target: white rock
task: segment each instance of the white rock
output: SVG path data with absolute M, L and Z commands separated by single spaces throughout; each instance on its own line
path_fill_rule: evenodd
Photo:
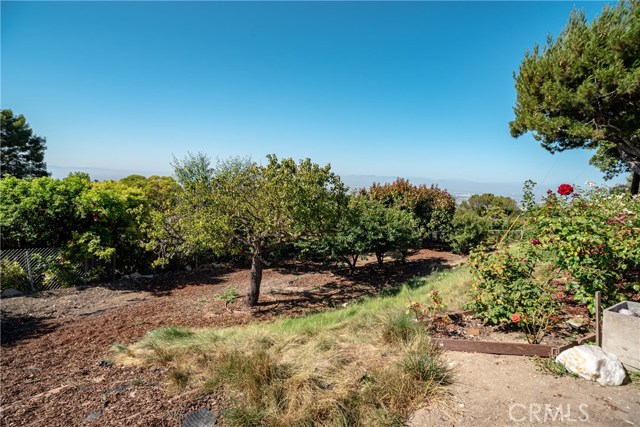
M 142 276 L 139 272 L 135 272 L 130 275 L 131 279 L 132 279 L 136 280 L 141 278 Z
M 589 345 L 581 345 L 573 347 L 562 352 L 556 357 L 556 361 L 562 364 L 569 371 L 587 380 L 596 381 L 601 385 L 608 386 L 621 385 L 627 375 L 623 366 L 614 355 L 604 352 L 600 347 Z
M 15 289 L 9 288 L 2 291 L 1 294 L 2 297 L 10 297 L 19 296 L 23 295 L 23 292 L 20 291 Z
M 188 265 L 185 267 L 186 272 L 187 271 L 191 271 L 192 269 L 192 267 Z

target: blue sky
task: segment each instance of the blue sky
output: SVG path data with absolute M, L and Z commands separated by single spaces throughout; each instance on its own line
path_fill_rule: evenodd
M 520 183 L 529 178 L 551 185 L 562 182 L 602 181 L 598 170 L 588 165 L 589 151 L 576 151 L 551 155 L 529 136 L 511 139 L 508 128 L 516 95 L 512 76 L 527 49 L 561 30 L 575 4 L 570 2 L 372 2 L 225 3 L 211 2 L 2 2 L 2 107 L 25 115 L 36 133 L 47 138 L 46 160 L 52 168 L 137 171 L 144 174 L 170 174 L 172 157 L 202 151 L 213 157 L 248 156 L 260 161 L 268 153 L 329 163 L 339 174 L 418 177 L 433 179 Z M 575 3 L 592 20 L 603 8 L 603 2 Z

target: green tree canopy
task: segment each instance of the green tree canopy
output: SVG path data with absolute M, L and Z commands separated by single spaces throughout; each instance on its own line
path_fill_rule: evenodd
M 542 49 L 537 45 L 525 55 L 515 79 L 517 98 L 514 109 L 515 119 L 509 123 L 512 136 L 518 137 L 531 130 L 535 139 L 541 141 L 541 145 L 552 153 L 575 148 L 584 148 L 596 150 L 590 162 L 601 169 L 607 179 L 629 170 L 635 174 L 631 192 L 637 193 L 640 172 L 640 0 L 620 1 L 615 7 L 606 6 L 599 17 L 588 23 L 583 12 L 573 11 L 567 25 L 555 40 L 550 37 Z
M 1 148 L 0 169 L 0 176 L 11 175 L 18 178 L 41 177 L 48 176 L 44 156 L 46 139 L 33 134 L 33 132 L 23 115 L 14 116 L 13 110 L 8 109 L 1 110 L 1 131 L 0 144 Z
M 520 210 L 516 201 L 512 198 L 505 196 L 499 196 L 489 193 L 485 193 L 480 195 L 472 195 L 469 199 L 462 202 L 458 208 L 458 210 L 470 210 L 479 216 L 489 216 L 494 218 L 503 217 L 507 217 L 519 214 Z
M 413 214 L 396 206 L 386 206 L 381 202 L 362 194 L 351 196 L 347 208 L 341 216 L 334 232 L 324 237 L 325 245 L 330 252 L 333 258 L 344 262 L 349 266 L 350 272 L 354 272 L 358 259 L 368 253 L 374 253 L 379 265 L 383 263 L 385 254 L 389 251 L 398 251 L 404 259 L 409 250 L 419 246 L 420 237 L 418 222 Z
M 450 193 L 435 186 L 415 185 L 410 183 L 407 179 L 397 178 L 395 182 L 382 184 L 374 183 L 366 193 L 372 200 L 376 200 L 388 207 L 394 206 L 414 214 L 423 237 L 427 239 L 440 240 L 437 236 L 442 237 L 449 229 L 455 210 L 455 199 Z
M 516 201 L 509 197 L 487 193 L 479 195 L 473 195 L 467 200 L 462 202 L 457 208 L 452 225 L 452 231 L 448 237 L 448 242 L 455 253 L 468 253 L 472 249 L 482 243 L 497 243 L 499 236 L 491 236 L 492 231 L 503 233 L 511 227 L 521 211 Z
M 90 188 L 92 184 L 88 175 L 84 174 L 71 174 L 66 178 L 62 180 L 45 177 L 31 179 L 20 179 L 13 176 L 7 176 L 0 180 L 0 226 L 3 230 L 0 234 L 0 241 L 3 248 L 59 247 L 71 240 L 73 230 L 79 229 L 81 223 L 77 208 L 79 197 Z
M 248 255 L 252 262 L 250 287 L 246 302 L 250 307 L 258 303 L 263 268 L 269 265 L 268 258 L 270 253 L 283 245 L 308 237 L 321 235 L 334 229 L 339 217 L 347 202 L 346 188 L 338 176 L 331 172 L 329 165 L 322 167 L 307 159 L 297 163 L 291 159 L 280 160 L 274 155 L 267 156 L 267 165 L 260 165 L 249 160 L 239 159 L 218 162 L 217 167 L 209 168 L 206 156 L 199 154 L 173 163 L 179 183 L 185 187 L 184 203 L 192 205 L 187 228 L 193 231 L 185 234 L 188 240 L 197 239 L 199 244 L 207 245 L 214 251 Z
M 363 215 L 362 220 L 367 236 L 367 242 L 369 246 L 369 250 L 375 254 L 379 266 L 383 264 L 384 257 L 387 252 L 394 250 L 398 251 L 402 255 L 403 261 L 409 250 L 409 249 L 418 247 L 420 238 L 420 234 L 418 225 L 418 221 L 412 213 L 402 209 L 397 206 L 386 206 L 378 201 L 368 198 L 363 198 L 362 202 L 362 211 Z

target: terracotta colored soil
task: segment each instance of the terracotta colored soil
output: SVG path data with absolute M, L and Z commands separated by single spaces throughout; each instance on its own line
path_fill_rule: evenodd
M 267 320 L 279 315 L 293 315 L 334 307 L 364 295 L 371 295 L 400 284 L 407 279 L 460 263 L 462 258 L 445 252 L 423 249 L 409 258 L 406 263 L 388 262 L 382 270 L 371 262 L 361 265 L 352 277 L 344 270 L 329 266 L 290 263 L 264 271 L 260 304 L 252 310 L 245 309 L 240 302 L 232 304 L 231 310 L 217 296 L 233 285 L 242 294 L 248 280 L 248 270 L 224 270 L 175 273 L 137 281 L 120 282 L 81 289 L 64 289 L 2 300 L 2 331 L 0 421 L 3 426 L 146 425 L 180 425 L 187 411 L 206 407 L 218 412 L 223 405 L 219 396 L 174 395 L 164 384 L 163 369 L 115 366 L 110 361 L 113 343 L 133 343 L 147 332 L 161 326 L 205 327 L 234 325 Z

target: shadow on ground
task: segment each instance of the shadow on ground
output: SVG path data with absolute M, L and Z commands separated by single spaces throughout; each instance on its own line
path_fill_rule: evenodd
M 119 280 L 107 283 L 94 285 L 99 286 L 115 291 L 132 291 L 136 292 L 140 291 L 147 292 L 155 296 L 161 297 L 170 295 L 173 291 L 184 288 L 188 286 L 208 286 L 218 284 L 223 281 L 220 277 L 232 272 L 236 271 L 236 269 L 230 268 L 218 268 L 214 269 L 202 269 L 191 271 L 182 271 L 161 273 L 150 278 Z
M 7 314 L 3 312 L 0 321 L 0 341 L 2 346 L 11 346 L 22 340 L 34 338 L 47 334 L 55 330 L 58 326 L 53 322 L 48 322 L 46 318 L 42 318 L 23 315 L 18 316 Z
M 277 267 L 273 268 L 281 274 L 293 274 L 297 275 L 331 273 L 335 279 L 306 289 L 282 290 L 272 290 L 269 294 L 273 299 L 263 299 L 258 304 L 255 314 L 258 317 L 265 315 L 275 316 L 285 314 L 291 314 L 296 311 L 305 312 L 316 309 L 321 310 L 342 305 L 367 296 L 383 295 L 393 295 L 399 292 L 403 285 L 421 286 L 421 282 L 409 280 L 418 277 L 423 277 L 438 271 L 443 271 L 451 268 L 450 261 L 442 257 L 433 257 L 426 259 L 420 259 L 403 261 L 390 259 L 380 266 L 375 263 L 369 263 L 358 267 L 352 275 L 347 268 L 331 268 L 327 265 L 306 263 Z

